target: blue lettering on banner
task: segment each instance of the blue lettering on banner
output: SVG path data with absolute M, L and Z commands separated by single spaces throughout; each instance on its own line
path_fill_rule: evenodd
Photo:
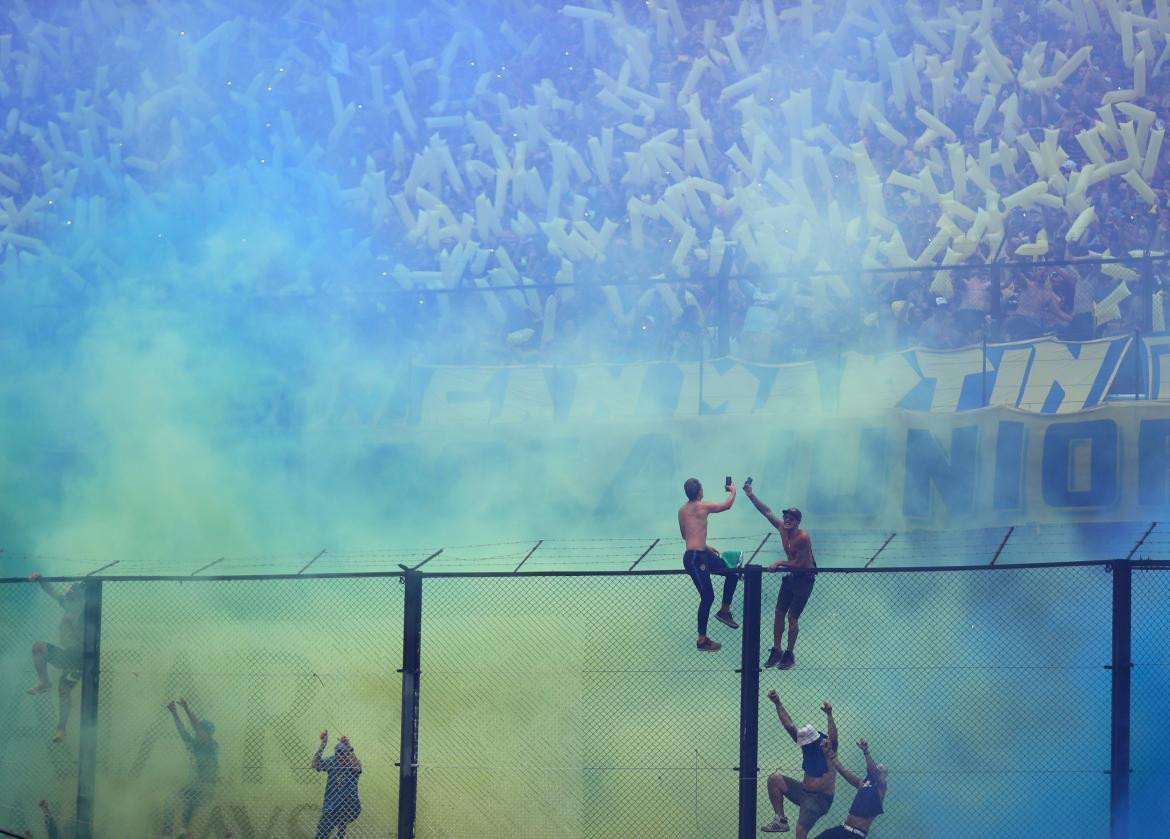
M 1026 424 L 1019 422 L 999 422 L 997 432 L 995 462 L 995 476 L 993 494 L 993 509 L 997 511 L 1006 510 L 1021 510 L 1023 506 L 1023 480 L 1025 460 L 1026 432 Z
M 592 515 L 602 518 L 616 517 L 625 506 L 622 499 L 639 496 L 650 497 L 661 492 L 662 476 L 675 474 L 674 437 L 664 432 L 641 435 L 634 442 L 626 456 L 601 494 Z
M 1118 431 L 1116 423 L 1111 420 L 1090 421 L 1054 424 L 1046 429 L 1044 437 L 1041 476 L 1042 496 L 1046 504 L 1055 508 L 1078 507 L 1104 507 L 1116 502 L 1119 488 L 1118 473 Z M 1073 461 L 1074 443 L 1086 441 L 1090 446 L 1089 469 L 1089 486 L 1083 490 L 1074 488 L 1076 478 Z
M 907 428 L 905 475 L 903 497 L 903 514 L 912 518 L 926 518 L 932 515 L 932 485 L 936 487 L 942 500 L 950 514 L 970 513 L 973 509 L 975 479 L 977 471 L 978 426 L 966 426 L 953 429 L 951 436 L 951 452 L 949 460 L 940 443 L 928 429 Z
M 1139 456 L 1138 460 L 1139 478 L 1139 504 L 1165 506 L 1170 499 L 1170 483 L 1167 478 L 1170 474 L 1170 419 L 1141 421 L 1139 431 Z
M 843 449 L 840 431 L 820 431 L 815 436 L 807 504 L 809 511 L 824 515 L 870 516 L 879 513 L 885 501 L 888 446 L 888 434 L 886 428 L 862 428 L 859 433 L 859 456 L 856 464 L 854 491 L 845 495 L 840 488 L 843 478 L 842 461 Z M 845 457 L 846 463 L 853 458 L 849 453 Z

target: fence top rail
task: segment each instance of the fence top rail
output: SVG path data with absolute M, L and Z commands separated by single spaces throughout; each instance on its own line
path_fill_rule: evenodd
M 510 571 L 506 570 L 484 571 L 401 571 L 338 572 L 309 574 L 229 574 L 192 577 L 188 575 L 115 575 L 98 577 L 90 576 L 43 576 L 40 581 L 61 583 L 95 580 L 114 583 L 131 582 L 162 582 L 197 583 L 236 581 L 280 581 L 289 580 L 399 578 L 412 574 L 422 578 L 477 578 L 661 576 L 686 574 L 683 568 L 655 569 L 577 569 Z M 1093 567 L 1109 570 L 1121 565 L 1136 570 L 1170 570 L 1170 560 L 1128 560 L 1121 558 L 1096 560 L 998 564 L 994 565 L 980 564 L 932 566 L 846 567 L 818 567 L 815 573 L 819 575 L 832 574 L 945 573 Z M 1 577 L 0 584 L 28 583 L 27 577 Z M 745 568 L 760 568 L 762 573 L 769 573 L 761 566 L 743 566 L 736 570 L 742 575 Z M 786 573 L 782 570 L 770 573 Z

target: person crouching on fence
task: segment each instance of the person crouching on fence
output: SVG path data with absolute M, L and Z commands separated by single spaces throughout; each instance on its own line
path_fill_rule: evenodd
M 699 593 L 697 649 L 701 651 L 717 651 L 722 645 L 707 637 L 707 626 L 714 595 L 711 578 L 712 573 L 724 576 L 723 599 L 715 618 L 733 629 L 739 628 L 731 613 L 731 603 L 738 581 L 737 571 L 726 567 L 718 552 L 707 544 L 708 514 L 726 511 L 734 502 L 736 495 L 734 483 L 728 478 L 725 487 L 729 494 L 723 502 L 704 502 L 702 484 L 693 476 L 684 483 L 684 490 L 687 500 L 679 509 L 678 518 L 681 534 L 685 542 L 683 565 Z
M 775 812 L 774 819 L 760 828 L 762 832 L 785 832 L 789 830 L 789 824 L 784 812 L 785 798 L 799 808 L 794 836 L 798 839 L 805 839 L 819 818 L 829 811 L 834 798 L 837 769 L 827 758 L 821 742 L 826 740 L 834 753 L 837 749 L 838 733 L 830 702 L 825 702 L 821 707 L 827 717 L 827 734 L 820 732 L 811 724 L 797 728 L 774 690 L 769 690 L 767 696 L 776 708 L 781 725 L 802 751 L 802 767 L 804 775 L 802 782 L 776 772 L 767 778 L 768 795 Z
M 363 768 L 347 738 L 342 735 L 336 744 L 334 756 L 323 760 L 321 756 L 328 740 L 328 731 L 321 731 L 320 743 L 311 763 L 312 768 L 327 774 L 322 813 L 316 833 L 316 839 L 328 839 L 336 828 L 336 839 L 345 839 L 347 826 L 360 815 L 361 807 L 358 792 L 358 781 Z
M 815 839 L 853 839 L 866 836 L 875 818 L 883 812 L 883 803 L 887 788 L 887 770 L 884 765 L 876 763 L 869 751 L 868 742 L 862 738 L 857 744 L 866 759 L 866 775 L 864 779 L 854 774 L 841 763 L 839 757 L 827 740 L 821 742 L 827 759 L 846 781 L 857 789 L 845 823 L 819 834 Z

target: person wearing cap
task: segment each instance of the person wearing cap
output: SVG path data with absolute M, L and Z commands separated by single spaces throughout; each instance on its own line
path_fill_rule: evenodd
M 322 731 L 318 748 L 311 762 L 311 768 L 327 774 L 322 813 L 316 833 L 316 839 L 328 839 L 336 828 L 336 839 L 345 839 L 347 826 L 360 815 L 361 807 L 358 791 L 358 783 L 362 768 L 361 761 L 357 758 L 347 737 L 341 736 L 335 746 L 334 756 L 324 759 L 320 758 L 328 742 L 328 731 Z
M 867 741 L 861 738 L 857 744 L 866 759 L 866 777 L 862 778 L 854 774 L 841 763 L 838 754 L 831 748 L 827 740 L 821 743 L 829 762 L 845 780 L 857 789 L 856 793 L 845 822 L 818 835 L 815 839 L 853 839 L 866 836 L 875 818 L 883 812 L 883 803 L 887 787 L 887 770 L 885 766 L 876 762 L 870 753 Z
M 767 781 L 768 795 L 775 812 L 773 820 L 760 828 L 765 833 L 786 832 L 791 828 L 784 812 L 785 798 L 799 808 L 794 836 L 798 839 L 805 839 L 818 819 L 829 811 L 834 797 L 837 768 L 830 763 L 821 744 L 824 740 L 835 754 L 838 742 L 838 733 L 831 704 L 827 701 L 821 706 L 827 718 L 827 734 L 819 731 L 813 725 L 796 726 L 774 690 L 769 690 L 767 696 L 776 708 L 781 725 L 802 751 L 803 780 L 798 782 L 795 778 L 778 773 L 771 774 Z
M 728 496 L 723 502 L 704 502 L 702 484 L 693 476 L 684 483 L 684 490 L 687 500 L 679 509 L 678 518 L 681 534 L 685 542 L 684 567 L 700 594 L 698 613 L 698 639 L 695 645 L 699 651 L 718 651 L 722 646 L 707 636 L 708 621 L 714 596 L 710 574 L 714 573 L 724 576 L 723 598 L 715 619 L 734 629 L 739 627 L 731 612 L 732 599 L 739 580 L 736 572 L 727 568 L 717 551 L 707 544 L 707 523 L 709 514 L 723 512 L 731 507 L 736 497 L 735 484 L 729 481 L 726 485 Z
M 179 837 L 191 837 L 191 826 L 195 811 L 213 797 L 218 778 L 218 744 L 214 738 L 215 726 L 210 720 L 197 718 L 185 698 L 180 697 L 176 703 L 185 712 L 191 731 L 187 731 L 177 711 L 175 701 L 168 702 L 166 707 L 171 714 L 181 739 L 192 760 L 189 780 L 177 795 L 182 803 Z M 169 836 L 173 827 L 175 806 L 171 806 L 164 813 L 163 834 Z
M 751 484 L 745 483 L 744 490 L 755 507 L 779 532 L 788 559 L 774 562 L 766 570 L 774 572 L 782 568 L 788 570 L 782 580 L 778 595 L 774 621 L 774 640 L 764 667 L 778 666 L 783 671 L 795 665 L 794 647 L 799 633 L 799 619 L 811 595 L 815 580 L 816 563 L 809 534 L 800 528 L 802 517 L 800 510 L 794 507 L 782 510 L 782 516 L 778 518 L 766 504 L 756 496 Z M 787 646 L 781 654 L 785 622 L 789 628 Z
M 59 591 L 52 585 L 44 581 L 40 573 L 33 573 L 28 578 L 30 582 L 38 582 L 42 590 L 56 601 L 64 611 L 58 626 L 60 646 L 37 640 L 32 647 L 32 657 L 38 681 L 27 692 L 30 696 L 46 692 L 51 689 L 47 666 L 51 665 L 62 671 L 58 683 L 58 723 L 52 741 L 58 743 L 64 740 L 72 702 L 72 691 L 81 678 L 82 654 L 84 632 L 83 615 L 84 602 L 81 584 L 68 584 Z

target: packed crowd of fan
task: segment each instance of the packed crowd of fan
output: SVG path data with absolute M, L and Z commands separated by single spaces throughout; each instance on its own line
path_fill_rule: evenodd
M 1019 0 L 952 4 L 926 25 L 917 4 L 722 2 L 655 1 L 626 4 L 505 3 L 497 15 L 466 4 L 424 3 L 405 21 L 361 17 L 345 3 L 297 3 L 281 18 L 233 18 L 195 30 L 221 12 L 212 3 L 126 9 L 106 1 L 83 5 L 72 20 L 61 7 L 12 7 L 13 33 L 0 36 L 0 86 L 21 98 L 3 125 L 8 152 L 1 157 L 4 263 L 57 271 L 68 294 L 116 274 L 119 256 L 105 248 L 100 224 L 118 202 L 148 197 L 156 208 L 221 202 L 225 183 L 299 195 L 289 212 L 325 206 L 352 228 L 354 245 L 342 270 L 330 248 L 303 241 L 299 275 L 244 278 L 249 293 L 326 299 L 335 315 L 378 319 L 422 360 L 460 362 L 633 360 L 711 354 L 715 324 L 727 319 L 733 353 L 752 360 L 791 361 L 851 349 L 872 352 L 1054 334 L 1080 339 L 1164 323 L 1162 294 L 1139 295 L 1136 270 L 1122 266 L 1027 267 L 1029 261 L 1123 256 L 1170 249 L 1170 178 L 1159 159 L 1147 181 L 1111 172 L 1082 186 L 1089 220 L 1063 200 L 1002 202 L 1027 185 L 1047 179 L 1053 200 L 1092 162 L 1076 133 L 1109 122 L 1118 147 L 1114 100 L 1153 115 L 1135 130 L 1147 154 L 1158 158 L 1164 120 L 1170 119 L 1169 64 L 1155 54 L 1149 34 L 1170 21 L 1136 17 L 1112 0 L 1039 5 Z M 970 166 L 979 162 L 996 211 L 931 249 L 941 230 L 963 220 L 954 168 L 943 164 L 944 129 Z M 1041 173 L 1021 137 L 1040 142 L 1055 128 L 1061 176 Z M 1076 65 L 1058 85 L 1029 84 L 1048 63 Z M 993 258 L 1017 263 L 1002 273 L 1001 305 L 991 306 Z M 90 55 L 78 45 L 87 36 L 113 42 L 116 55 Z M 869 166 L 880 181 L 880 213 L 862 182 Z M 724 299 L 716 279 L 726 251 L 731 276 Z M 865 271 L 934 264 L 950 271 Z M 1006 83 L 987 68 L 1007 61 L 1013 78 Z M 927 169 L 931 187 L 907 187 Z

